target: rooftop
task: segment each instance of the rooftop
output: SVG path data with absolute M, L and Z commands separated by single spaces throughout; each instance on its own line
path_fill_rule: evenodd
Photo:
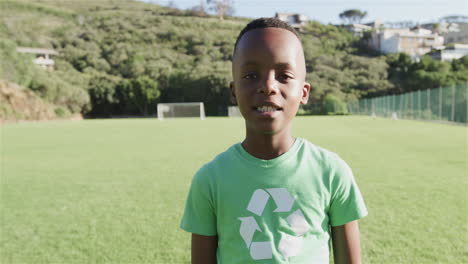
M 24 53 L 41 54 L 54 55 L 58 55 L 58 52 L 54 51 L 56 50 L 48 49 L 39 48 L 21 47 L 17 47 L 16 50 L 17 52 Z

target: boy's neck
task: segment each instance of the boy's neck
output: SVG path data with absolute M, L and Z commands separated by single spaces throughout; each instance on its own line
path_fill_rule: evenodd
M 259 134 L 247 133 L 245 140 L 242 143 L 243 148 L 250 154 L 255 157 L 260 159 L 267 160 L 273 159 L 287 152 L 291 148 L 295 141 L 289 130 L 284 133 L 272 134 L 273 135 L 265 134 Z

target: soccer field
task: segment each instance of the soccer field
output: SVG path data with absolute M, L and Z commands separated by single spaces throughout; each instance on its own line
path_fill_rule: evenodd
M 153 119 L 92 120 L 11 124 L 0 126 L 1 139 L 0 212 L 1 216 L 0 251 L 0 263 L 190 263 L 190 235 L 178 228 L 192 175 L 204 163 L 209 161 L 217 154 L 244 138 L 244 124 L 241 118 L 209 118 L 202 121 L 198 119 L 179 119 L 160 121 Z M 467 153 L 468 127 L 399 120 L 392 120 L 367 117 L 296 117 L 293 134 L 339 154 L 352 168 L 369 210 L 369 215 L 360 222 L 364 263 L 467 263 L 468 202 Z

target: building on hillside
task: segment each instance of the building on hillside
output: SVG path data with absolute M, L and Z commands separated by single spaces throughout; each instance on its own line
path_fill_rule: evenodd
M 25 53 L 34 54 L 36 57 L 33 61 L 35 64 L 47 70 L 53 70 L 55 63 L 53 59 L 51 59 L 52 54 L 53 55 L 59 55 L 56 51 L 49 49 L 36 48 L 24 47 L 17 47 L 16 51 L 20 53 Z
M 458 32 L 459 30 L 459 25 L 456 23 L 451 23 L 441 22 L 439 23 L 428 23 L 420 25 L 420 27 L 430 30 L 433 32 L 438 32 L 436 33 L 442 34 L 448 32 Z
M 442 37 L 443 36 L 445 40 L 445 44 L 457 43 L 462 44 L 468 44 L 468 23 L 450 23 L 452 24 L 456 24 L 456 26 L 452 26 L 453 30 L 442 33 Z
M 380 20 L 377 19 L 371 22 L 363 24 L 370 27 L 373 29 L 380 29 L 380 30 L 384 28 L 385 24 L 384 26 L 384 23 Z
M 308 20 L 307 16 L 306 16 L 302 14 L 282 13 L 276 13 L 274 17 L 280 20 L 286 22 L 294 28 L 299 31 L 302 31 L 302 29 L 306 24 Z
M 420 26 L 424 28 L 431 30 L 438 33 L 444 37 L 444 43 L 445 45 L 453 43 L 468 44 L 468 23 L 464 22 L 449 23 L 447 22 L 442 22 L 438 23 L 434 23 L 424 24 Z
M 444 61 L 451 61 L 455 59 L 459 59 L 463 57 L 464 56 L 468 56 L 468 44 L 453 44 L 452 46 L 446 47 L 445 48 L 432 51 L 430 54 L 433 59 Z
M 350 25 L 345 25 L 343 26 L 346 30 L 354 35 L 354 36 L 359 37 L 363 37 L 365 32 L 374 30 L 373 29 L 371 26 L 370 26 L 362 24 L 348 24 Z
M 411 29 L 406 28 L 400 29 L 393 29 L 389 28 L 381 29 L 377 29 L 372 32 L 372 36 L 369 42 L 370 47 L 381 52 L 386 54 L 393 53 L 397 53 L 401 52 L 410 55 L 414 60 L 418 60 L 423 55 L 429 52 L 433 49 L 440 49 L 444 43 L 444 38 L 438 34 L 434 33 L 430 30 L 419 27 L 416 27 Z
M 363 37 L 365 32 L 369 32 L 377 30 L 383 29 L 383 24 L 378 20 L 372 21 L 374 22 L 363 24 L 352 24 L 342 25 L 342 27 L 352 34 L 357 37 Z

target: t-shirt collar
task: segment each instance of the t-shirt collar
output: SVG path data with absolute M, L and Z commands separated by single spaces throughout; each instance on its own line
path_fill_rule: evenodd
M 245 150 L 241 143 L 237 143 L 234 147 L 235 149 L 242 159 L 246 160 L 246 161 L 255 166 L 263 167 L 267 168 L 276 166 L 286 160 L 295 155 L 303 143 L 303 139 L 301 138 L 296 138 L 293 144 L 288 151 L 277 157 L 273 159 L 267 160 L 260 159 L 252 155 Z

